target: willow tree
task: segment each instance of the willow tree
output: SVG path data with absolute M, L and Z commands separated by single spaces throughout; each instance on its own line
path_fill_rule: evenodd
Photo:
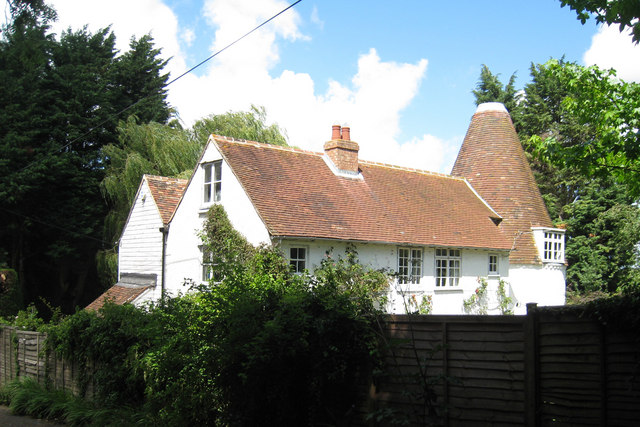
M 103 194 L 110 208 L 105 220 L 104 231 L 105 240 L 112 242 L 112 246 L 100 252 L 98 257 L 101 285 L 107 287 L 115 282 L 117 275 L 117 251 L 116 246 L 143 175 L 148 174 L 179 178 L 189 178 L 208 139 L 209 135 L 213 133 L 231 137 L 281 145 L 287 145 L 284 131 L 276 124 L 266 125 L 267 116 L 265 108 L 252 106 L 248 112 L 230 112 L 209 116 L 196 122 L 191 129 L 185 130 L 175 121 L 168 124 L 150 123 L 141 123 L 133 116 L 118 126 L 118 142 L 105 146 L 103 151 L 108 159 L 108 165 L 101 187 Z

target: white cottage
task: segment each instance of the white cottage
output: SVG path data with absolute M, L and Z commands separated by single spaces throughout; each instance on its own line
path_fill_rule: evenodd
M 189 182 L 166 180 L 163 190 L 174 195 L 181 192 L 181 198 L 174 206 L 164 203 L 168 217 L 138 221 L 137 217 L 146 214 L 143 197 L 148 193 L 156 200 L 176 200 L 153 192 L 149 183 L 157 177 L 144 177 L 120 243 L 120 287 L 130 274 L 157 275 L 156 287 L 150 286 L 135 300 L 158 299 L 163 291 L 172 296 L 185 289 L 185 281 L 201 282 L 208 279 L 207 263 L 199 235 L 206 213 L 213 203 L 223 205 L 233 225 L 253 244 L 267 243 L 279 246 L 295 271 L 314 270 L 329 250 L 342 255 L 348 243 L 354 245 L 363 264 L 396 272 L 388 308 L 390 312 L 404 312 L 408 303 L 412 311 L 423 302 L 436 314 L 464 313 L 463 301 L 474 295 L 481 279 L 489 284 L 485 302 L 488 312 L 498 313 L 497 287 L 502 282 L 516 313 L 523 313 L 527 302 L 536 302 L 542 305 L 564 304 L 564 231 L 553 228 L 508 114 L 502 104 L 482 104 L 474 116 L 451 176 L 358 159 L 359 145 L 350 139 L 350 129 L 334 125 L 331 138 L 320 153 L 212 135 Z

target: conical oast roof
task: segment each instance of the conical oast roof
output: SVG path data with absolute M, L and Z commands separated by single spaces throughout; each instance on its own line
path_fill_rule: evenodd
M 513 243 L 513 249 L 510 256 L 510 264 L 538 264 L 540 261 L 531 230 L 533 226 L 552 227 L 552 223 L 508 112 L 502 103 L 486 103 L 479 105 L 473 117 L 452 171 L 452 175 L 466 178 L 478 193 L 503 219 L 500 226 L 506 235 Z

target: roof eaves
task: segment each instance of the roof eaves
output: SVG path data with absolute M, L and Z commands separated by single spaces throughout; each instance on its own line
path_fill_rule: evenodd
M 267 230 L 270 236 L 273 232 L 268 223 L 263 216 L 261 212 L 257 209 L 256 204 L 251 198 L 250 192 L 246 190 L 245 184 L 230 164 L 224 150 L 218 145 L 218 141 L 230 142 L 251 145 L 255 147 L 274 148 L 288 148 L 270 144 L 260 143 L 252 141 L 243 140 L 212 134 L 209 139 L 214 145 L 233 174 L 244 192 L 249 199 L 254 210 Z
M 143 176 L 141 180 L 135 195 L 133 199 L 133 203 L 130 209 L 123 227 L 122 230 L 123 231 L 125 230 L 128 224 L 134 208 L 135 206 L 135 202 L 137 199 L 139 195 L 143 185 L 146 181 L 147 177 L 147 174 L 143 174 Z M 121 231 L 119 238 L 114 244 L 119 245 L 122 238 L 122 233 Z
M 491 247 L 459 245 L 435 244 L 429 244 L 404 241 L 377 241 L 367 240 L 347 239 L 323 237 L 286 235 L 271 235 L 272 242 L 276 241 L 280 243 L 284 240 L 313 241 L 323 241 L 360 244 L 374 244 L 400 246 L 410 246 L 436 248 L 448 248 L 453 247 L 465 249 L 510 252 L 512 249 L 505 247 L 501 248 Z
M 170 180 L 176 181 L 180 180 L 178 178 L 174 178 L 154 175 L 145 174 L 143 178 L 146 178 L 149 189 L 151 195 L 154 200 L 159 217 L 160 217 L 164 227 L 167 227 L 171 221 L 183 196 L 188 184 L 183 189 L 179 199 L 175 206 L 174 206 L 168 221 L 165 222 L 162 214 L 161 207 L 159 202 L 154 195 L 154 186 L 149 183 L 152 181 L 157 181 L 164 182 L 164 184 L 168 186 L 177 185 L 178 183 L 169 184 Z M 159 196 L 163 196 L 160 193 Z M 167 194 L 163 195 L 167 197 Z
M 207 142 L 202 150 L 198 159 L 188 180 L 186 184 L 185 189 L 182 194 L 171 216 L 167 225 L 171 223 L 181 204 L 183 200 L 187 190 L 190 186 L 194 177 L 206 152 L 208 147 L 211 142 L 213 135 L 210 135 Z

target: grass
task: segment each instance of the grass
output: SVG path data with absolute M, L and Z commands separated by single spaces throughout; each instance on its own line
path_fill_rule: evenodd
M 20 380 L 15 380 L 0 389 L 0 403 L 7 405 L 15 415 L 25 415 L 62 423 L 72 426 L 126 426 L 145 425 L 148 420 L 144 413 L 132 408 L 104 408 L 88 400 L 78 397 L 67 391 L 53 390 L 48 389 L 30 377 Z

